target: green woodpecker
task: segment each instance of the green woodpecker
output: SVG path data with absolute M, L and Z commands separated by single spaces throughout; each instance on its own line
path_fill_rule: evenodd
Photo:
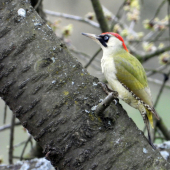
M 107 32 L 100 35 L 96 35 L 87 33 L 81 33 L 90 38 L 96 42 L 100 45 L 103 51 L 103 56 L 101 60 L 101 67 L 105 77 L 111 89 L 118 92 L 118 97 L 124 101 L 131 106 L 139 110 L 147 127 L 148 133 L 148 138 L 149 142 L 154 149 L 155 147 L 150 139 L 150 134 L 149 121 L 153 129 L 153 122 L 152 113 L 158 119 L 160 118 L 153 107 L 153 103 L 152 102 L 150 89 L 148 85 L 145 71 L 143 67 L 136 57 L 135 57 L 129 53 L 127 48 L 122 37 L 118 34 L 111 32 Z

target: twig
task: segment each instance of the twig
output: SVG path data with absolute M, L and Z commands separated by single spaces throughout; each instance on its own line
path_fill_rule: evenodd
M 88 24 L 89 24 L 94 27 L 97 28 L 99 28 L 99 24 L 93 21 L 87 19 L 81 18 L 83 17 L 68 14 L 56 12 L 48 10 L 44 10 L 45 13 L 49 15 L 60 17 L 67 19 L 70 19 L 82 22 Z
M 136 22 L 135 21 L 131 21 L 129 28 L 129 29 L 133 30 L 134 27 Z
M 124 0 L 124 1 L 119 8 L 117 13 L 116 16 L 118 18 L 120 18 L 120 13 L 125 4 L 127 0 Z
M 15 125 L 14 127 L 15 121 L 15 114 L 12 115 L 11 124 L 10 136 L 10 140 L 9 153 L 9 164 L 13 164 L 13 149 L 14 135 L 14 129 Z
M 31 141 L 32 137 L 33 136 L 29 136 L 29 137 L 25 143 L 25 144 L 20 157 L 20 160 L 23 160 L 23 156 L 25 152 L 27 146 L 30 141 Z
M 0 132 L 11 128 L 11 124 L 6 125 L 0 127 Z M 22 124 L 19 122 L 15 123 L 14 126 L 17 126 Z
M 153 68 L 152 70 L 146 69 L 144 70 L 150 71 L 146 73 L 147 77 L 149 77 L 156 73 L 158 73 L 165 74 L 161 71 L 163 70 L 167 68 L 167 67 L 170 63 L 170 62 L 165 65 L 162 65 L 155 70 Z
M 166 30 L 161 30 L 163 31 L 159 31 L 155 38 L 154 38 L 152 42 L 156 42 L 159 38 L 164 32 Z M 148 41 L 149 41 L 149 40 L 148 39 Z
M 146 42 L 156 42 L 159 38 L 164 32 L 164 30 L 162 31 L 160 31 L 157 29 L 157 31 L 159 31 L 158 33 L 154 39 L 149 39 L 152 38 L 153 38 L 154 34 L 155 34 L 158 32 L 155 31 L 153 31 L 149 32 L 145 37 L 144 36 L 142 40 L 136 41 L 137 45 L 136 43 L 137 46 L 139 42 L 143 42 L 141 43 Z M 135 54 L 134 50 L 135 52 L 135 47 L 133 50 L 132 48 L 133 54 Z M 129 42 L 131 42 L 130 40 Z
M 43 0 L 38 0 L 37 4 L 35 5 L 34 9 L 37 10 L 37 9 L 41 3 L 42 1 Z
M 169 29 L 169 39 L 170 37 L 170 0 L 168 0 L 168 9 L 167 14 L 168 12 L 168 17 Z M 169 41 L 169 46 L 170 44 L 170 39 Z
M 142 42 L 152 42 L 150 41 L 154 42 L 158 41 L 156 40 L 160 38 L 159 37 L 164 33 L 164 29 L 163 31 L 159 31 L 159 29 L 157 29 L 157 31 L 152 31 L 147 34 L 143 39 Z M 154 39 L 153 38 L 155 33 L 156 34 L 157 34 Z M 152 39 L 152 40 L 150 39 L 151 37 Z M 157 33 L 158 32 L 158 35 Z M 138 42 L 137 43 L 138 45 Z
M 169 41 L 169 38 L 163 38 L 161 39 L 156 39 L 158 40 L 152 39 L 151 39 L 146 40 L 150 42 L 154 42 L 157 41 L 155 42 L 162 41 L 160 42 L 165 41 Z M 128 42 L 132 43 L 136 43 L 136 42 L 140 43 L 144 41 L 142 39 L 140 40 L 129 40 Z
M 17 156 L 13 156 L 13 159 L 20 159 L 22 157 Z M 24 158 L 23 156 L 22 160 L 31 160 L 33 158 Z
M 27 142 L 27 140 L 26 140 L 24 141 L 23 141 L 13 146 L 15 148 L 19 147 Z
M 155 139 L 154 137 L 155 141 L 157 139 L 161 139 L 162 143 L 163 143 L 164 140 L 165 142 L 165 138 L 158 127 L 157 129 L 156 127 L 155 132 L 155 137 L 154 135 Z M 157 122 L 156 121 L 156 123 L 157 123 Z M 157 126 L 157 125 L 156 124 L 156 126 Z
M 156 128 L 157 126 L 165 137 L 166 139 L 170 140 L 170 132 L 169 134 L 168 130 L 161 119 L 161 117 L 159 121 L 154 118 L 154 123 Z M 164 80 L 162 84 L 156 99 L 154 106 L 154 108 L 156 107 L 159 101 L 161 95 L 165 86 L 165 84 L 168 80 L 170 74 L 170 70 L 168 74 L 163 74 L 164 76 Z M 152 128 L 153 139 L 155 139 L 156 129 L 157 128 L 153 129 Z
M 151 70 L 153 69 L 145 69 L 145 70 L 150 72 L 146 73 L 146 75 L 150 75 L 148 77 L 155 74 L 155 73 L 164 74 L 164 72 L 157 70 L 153 70 L 155 69 Z
M 154 118 L 154 123 L 156 127 L 158 127 L 165 137 L 165 139 L 166 137 L 169 141 L 170 138 L 169 139 L 167 138 L 170 137 L 170 134 L 168 131 L 168 130 L 164 124 L 162 120 L 159 120 L 159 121 Z M 165 86 L 165 84 L 168 80 L 170 72 L 167 74 L 163 74 L 164 76 L 164 80 L 162 84 L 158 94 L 156 100 L 154 104 L 154 107 L 155 109 L 159 101 L 161 95 Z M 157 128 L 153 129 L 152 128 L 153 139 L 155 139 L 156 129 Z M 167 134 L 169 133 L 169 136 Z
M 165 125 L 162 120 L 161 118 L 158 122 L 157 120 L 157 126 L 160 130 L 164 136 L 166 140 L 170 140 L 170 133 Z
M 163 53 L 170 50 L 170 46 L 168 46 L 161 49 L 158 49 L 155 51 L 148 54 L 144 54 L 140 55 L 140 54 L 135 52 L 134 50 L 133 53 L 136 57 L 137 57 L 139 61 L 146 61 L 150 59 Z
M 115 19 L 116 17 L 118 21 L 119 19 L 120 21 L 121 15 L 120 17 L 120 13 L 122 9 L 123 8 L 126 1 L 127 0 L 124 0 L 124 1 L 119 8 L 117 13 L 115 17 Z M 111 28 L 110 26 L 110 31 L 112 31 L 116 23 L 117 23 L 116 20 L 113 20 L 112 19 Z
M 153 37 L 153 35 L 157 32 L 155 31 L 150 31 L 148 34 L 147 33 L 143 39 L 143 41 L 148 41 L 149 38 Z
M 149 33 L 144 36 L 142 42 L 147 42 L 149 38 L 153 37 L 154 34 L 156 34 L 156 31 L 150 31 Z M 135 55 L 135 51 L 136 47 L 133 49 L 132 47 L 131 50 L 133 50 L 133 55 L 134 53 Z M 138 45 L 138 42 L 135 42 L 137 43 L 132 46 L 134 47 L 136 45 Z M 132 30 L 131 28 L 130 30 Z M 130 28 L 130 27 L 129 26 L 129 28 Z
M 99 53 L 100 53 L 101 49 L 102 48 L 98 49 L 91 59 L 89 61 L 85 66 L 85 68 L 87 68 L 95 58 Z
M 168 74 L 164 74 L 164 80 L 158 94 L 154 105 L 154 109 L 156 107 L 162 93 L 166 83 L 168 81 L 170 73 L 170 70 Z
M 134 37 L 138 37 L 138 35 L 134 30 L 130 29 L 129 28 L 125 23 L 121 21 L 114 15 L 112 16 L 112 20 L 116 22 L 116 23 L 120 23 L 119 24 L 123 29 L 127 29 Z
M 7 109 L 7 104 L 5 104 L 4 109 L 4 115 L 3 124 L 7 123 L 6 122 Z
M 31 149 L 33 149 L 33 142 L 34 141 L 30 140 Z
M 157 79 L 153 79 L 149 77 L 148 76 L 148 81 L 154 83 L 158 85 L 162 85 L 162 81 L 161 81 Z M 166 88 L 170 89 L 170 85 L 165 85 Z
M 87 54 L 83 52 L 75 50 L 76 49 L 72 49 L 70 48 L 69 50 L 74 53 L 80 55 L 82 55 L 88 58 L 90 58 L 92 57 Z
M 155 137 L 155 139 L 160 139 L 161 140 L 161 144 L 165 139 L 164 137 Z
M 157 133 L 159 135 L 154 138 L 156 139 L 158 137 L 162 137 L 163 139 L 163 135 L 158 127 L 157 129 L 156 127 L 156 130 L 155 135 Z M 164 139 L 165 141 L 165 136 Z M 163 143 L 163 140 L 162 141 Z
M 157 9 L 155 14 L 153 18 L 152 17 L 151 21 L 155 19 L 155 17 L 159 14 L 160 10 L 166 1 L 167 0 L 163 0 Z
M 85 53 L 81 52 L 71 49 L 70 50 L 70 51 L 80 56 L 83 60 L 88 61 L 88 59 L 86 59 L 91 57 Z M 98 64 L 93 64 L 92 62 L 91 66 L 98 71 L 101 71 L 101 67 L 98 67 Z M 99 62 L 98 59 L 97 61 Z
M 99 0 L 91 0 L 94 11 L 95 11 L 96 17 L 100 25 L 100 28 L 102 32 L 108 32 L 109 30 L 109 29 L 105 16 L 104 18 L 104 14 L 100 3 Z

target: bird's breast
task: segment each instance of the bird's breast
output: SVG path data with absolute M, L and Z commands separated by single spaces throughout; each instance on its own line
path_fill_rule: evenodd
M 108 83 L 112 89 L 119 92 L 122 87 L 122 91 L 123 90 L 125 89 L 118 80 L 116 76 L 117 71 L 115 66 L 114 59 L 110 57 L 111 58 L 107 57 L 108 58 L 104 57 L 103 57 L 101 61 L 101 63 L 102 71 Z
M 101 62 L 102 73 L 104 73 L 105 77 L 107 80 L 111 78 L 112 79 L 118 79 L 116 77 L 116 73 L 117 73 L 114 61 L 115 60 L 111 57 L 109 57 L 105 58 L 107 57 L 102 57 Z

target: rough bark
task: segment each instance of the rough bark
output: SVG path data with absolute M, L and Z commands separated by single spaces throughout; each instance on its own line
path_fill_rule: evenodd
M 72 57 L 66 47 L 55 35 L 52 31 L 38 15 L 27 1 L 15 0 L 1 0 L 0 9 L 0 95 L 24 126 L 39 144 L 43 149 L 47 157 L 55 167 L 61 170 L 80 170 L 93 169 L 97 170 L 108 169 L 116 170 L 135 169 L 149 169 L 153 170 L 162 169 L 170 169 L 170 165 L 162 158 L 158 151 L 154 151 L 143 134 L 136 126 L 123 109 L 120 104 L 115 105 L 113 102 L 104 112 L 102 117 L 95 116 L 95 111 L 93 106 L 97 105 L 101 100 L 105 98 L 105 94 L 99 85 L 97 85 L 98 79 L 91 76 L 76 59 Z M 18 9 L 22 8 L 27 11 L 25 17 L 18 15 Z

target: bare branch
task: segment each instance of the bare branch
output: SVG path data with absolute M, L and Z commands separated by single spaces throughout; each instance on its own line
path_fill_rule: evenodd
M 7 123 L 6 122 L 7 109 L 7 104 L 5 104 L 4 109 L 4 113 L 3 124 Z
M 91 56 L 90 56 L 85 53 L 78 51 L 74 49 L 70 49 L 71 52 L 75 54 L 79 55 L 79 57 L 85 61 L 89 62 L 88 59 L 89 58 L 91 58 Z M 91 63 L 91 67 L 92 67 L 98 71 L 102 70 L 101 69 L 100 65 L 99 67 L 98 65 L 100 64 L 95 64 Z M 101 61 L 97 60 L 95 61 L 99 62 Z M 85 68 L 86 68 L 86 67 L 85 66 Z
M 168 74 L 164 74 L 164 80 L 161 87 L 156 99 L 154 106 L 155 108 L 157 105 L 159 100 L 165 86 L 165 85 L 169 78 L 170 72 L 170 70 Z M 169 138 L 169 140 L 170 140 L 170 139 Z
M 15 121 L 15 116 L 13 113 L 12 117 L 11 122 L 10 138 L 9 142 L 10 140 L 9 153 L 9 164 L 13 164 L 13 149 L 14 135 L 14 129 L 15 125 L 14 127 Z
M 27 142 L 27 140 L 23 141 L 13 146 L 15 148 L 20 147 L 21 146 Z
M 36 10 L 39 6 L 41 4 L 42 0 L 38 0 L 38 1 L 34 8 Z
M 148 81 L 158 85 L 162 85 L 162 81 L 158 80 L 159 79 L 154 79 L 149 77 L 148 80 Z M 165 85 L 166 88 L 170 89 L 170 85 Z
M 160 42 L 165 41 L 169 41 L 169 38 L 162 38 L 160 39 L 156 39 L 158 40 L 152 39 L 148 39 L 147 41 L 151 42 L 155 42 L 162 41 Z M 140 43 L 144 41 L 142 39 L 140 40 L 129 40 L 128 42 L 132 43 L 136 43 L 136 42 Z
M 56 12 L 48 10 L 44 10 L 45 13 L 52 16 L 61 17 L 67 19 L 69 19 L 79 21 L 90 25 L 96 28 L 99 28 L 99 24 L 93 21 L 83 18 L 82 17 L 68 14 Z
M 70 51 L 76 54 L 85 56 L 86 57 L 90 59 L 92 57 L 87 54 L 83 52 L 76 50 L 72 48 L 69 48 Z
M 20 160 L 23 160 L 23 156 L 25 152 L 27 146 L 30 141 L 31 141 L 32 137 L 33 136 L 29 136 L 29 137 L 25 143 L 25 144 L 20 157 Z
M 132 53 L 133 54 L 137 57 L 139 61 L 146 61 L 150 59 L 163 53 L 170 50 L 170 46 L 168 46 L 161 49 L 158 49 L 155 51 L 148 54 L 143 54 L 141 55 L 137 53 L 133 50 Z
M 11 124 L 6 125 L 0 127 L 0 132 L 11 128 Z M 15 123 L 14 126 L 17 126 L 22 124 L 19 122 Z
M 101 51 L 101 47 L 100 49 L 98 49 L 91 59 L 89 61 L 84 67 L 87 68 L 92 62 Z
M 170 133 L 162 120 L 161 118 L 158 122 L 157 120 L 157 126 L 160 130 L 164 136 L 166 140 L 170 140 Z
M 169 18 L 170 14 L 170 0 L 168 0 L 168 11 L 167 9 L 168 17 L 169 29 L 169 37 L 170 39 L 170 16 Z M 169 44 L 170 44 L 170 40 L 169 39 Z
M 99 0 L 91 0 L 94 11 L 95 11 L 96 17 L 100 25 L 100 28 L 102 32 L 106 32 L 110 30 L 109 29 L 105 16 L 104 18 L 104 15 L 101 4 L 100 4 Z
M 20 161 L 20 157 L 18 156 L 13 156 L 13 159 L 19 159 Z M 23 156 L 22 160 L 31 160 L 33 158 L 24 158 Z
M 151 21 L 155 19 L 155 17 L 159 14 L 160 10 L 163 6 L 165 4 L 166 0 L 163 0 L 156 11 L 156 12 L 152 20 Z
M 152 69 L 148 70 L 150 69 L 145 69 L 146 71 L 150 71 L 146 73 L 147 77 L 149 77 L 156 73 L 165 74 L 161 71 L 165 69 L 166 69 L 169 64 L 170 66 L 170 62 L 165 65 L 162 65 L 156 69 Z
M 110 29 L 112 31 L 114 27 L 118 20 L 120 20 L 121 16 L 121 14 L 120 13 L 125 4 L 126 0 L 124 0 L 124 1 L 119 8 L 115 17 L 117 20 L 116 22 L 116 20 L 112 20 L 111 26 Z

